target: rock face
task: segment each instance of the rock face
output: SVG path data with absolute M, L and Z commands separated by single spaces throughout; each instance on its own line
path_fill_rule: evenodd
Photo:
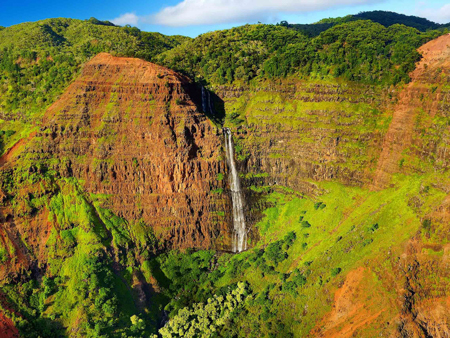
M 143 220 L 170 248 L 185 248 L 190 247 L 207 248 L 214 247 L 221 232 L 227 232 L 227 226 L 223 219 L 219 219 L 211 212 L 226 209 L 228 201 L 210 193 L 213 189 L 222 188 L 224 183 L 217 180 L 217 175 L 225 171 L 226 166 L 221 157 L 221 138 L 213 124 L 201 113 L 192 99 L 197 90 L 189 79 L 170 70 L 138 59 L 114 57 L 102 52 L 84 66 L 81 75 L 47 111 L 44 118 L 43 126 L 27 148 L 27 157 L 35 161 L 50 161 L 63 178 L 73 176 L 82 181 L 87 193 L 108 195 L 104 206 L 110 209 L 117 215 L 131 221 Z
M 444 35 L 423 45 L 419 50 L 423 56 L 420 62 L 416 65 L 416 69 L 410 74 L 411 80 L 400 93 L 398 102 L 395 106 L 392 120 L 383 142 L 381 155 L 376 170 L 372 187 L 376 189 L 382 189 L 388 185 L 393 174 L 399 172 L 411 171 L 421 173 L 426 171 L 439 170 L 449 165 L 450 156 L 447 152 L 447 146 L 450 135 L 448 129 L 441 124 L 448 115 L 448 99 L 450 94 L 446 85 L 450 77 L 450 35 Z
M 300 192 L 312 195 L 320 193 L 314 182 L 320 181 L 335 180 L 347 185 L 360 186 L 369 184 L 380 152 L 380 145 L 387 127 L 390 114 L 389 91 L 378 87 L 335 82 L 307 81 L 289 79 L 278 83 L 269 82 L 261 85 L 258 89 L 221 87 L 216 89 L 225 102 L 226 111 L 241 111 L 240 119 L 246 122 L 236 126 L 238 138 L 247 153 L 242 155 L 241 170 L 257 175 L 245 184 L 281 184 Z M 230 127 L 234 127 L 231 120 Z
M 411 82 L 402 88 L 386 88 L 335 81 L 305 80 L 290 79 L 260 83 L 257 88 L 250 87 L 220 86 L 214 89 L 224 101 L 226 111 L 240 113 L 239 117 L 229 122 L 230 128 L 235 129 L 237 137 L 247 153 L 241 155 L 240 170 L 252 174 L 259 174 L 259 178 L 252 177 L 245 185 L 262 184 L 281 184 L 306 194 L 313 195 L 320 193 L 314 182 L 325 181 L 338 181 L 345 185 L 369 187 L 376 190 L 387 188 L 394 173 L 406 174 L 431 172 L 447 168 L 450 163 L 450 155 L 448 149 L 450 134 L 445 122 L 448 117 L 448 100 L 450 95 L 447 84 L 450 78 L 450 35 L 444 35 L 422 46 L 418 51 L 424 56 L 411 74 Z
M 226 167 L 222 132 L 200 111 L 202 92 L 189 79 L 166 68 L 136 59 L 115 57 L 102 53 L 85 65 L 80 76 L 47 111 L 39 131 L 29 140 L 19 142 L 0 159 L 0 178 L 7 178 L 16 158 L 32 173 L 52 172 L 58 180 L 75 178 L 80 184 L 83 196 L 98 196 L 102 207 L 131 222 L 143 221 L 148 232 L 153 231 L 166 249 L 205 248 L 231 249 L 231 196 L 227 192 Z M 290 188 L 294 194 L 316 196 L 323 192 L 317 182 L 336 181 L 344 185 L 381 190 L 393 184 L 395 173 L 414 174 L 440 173 L 443 181 L 432 185 L 448 194 L 448 176 L 450 132 L 449 126 L 450 35 L 445 35 L 421 47 L 424 57 L 412 74 L 412 82 L 397 91 L 381 87 L 332 81 L 286 79 L 259 83 L 258 88 L 222 86 L 214 89 L 225 105 L 226 114 L 225 125 L 233 130 L 238 171 L 242 176 L 246 205 L 246 223 L 250 228 L 258 221 L 267 205 L 258 196 L 262 190 L 248 188 L 278 185 Z M 334 309 L 312 329 L 311 337 L 353 336 L 374 325 L 388 325 L 385 330 L 402 337 L 449 336 L 450 319 L 447 310 L 450 303 L 448 282 L 450 205 L 449 196 L 437 209 L 427 210 L 426 192 L 429 186 L 423 186 L 423 196 L 412 196 L 408 202 L 411 208 L 424 209 L 419 224 L 440 224 L 442 230 L 431 239 L 419 233 L 398 250 L 402 255 L 392 255 L 390 271 L 383 263 L 368 262 L 369 266 L 357 267 L 343 279 L 342 289 L 334 295 Z M 5 264 L 0 264 L 0 280 L 10 275 L 21 276 L 24 270 L 36 274 L 39 269 L 45 270 L 51 234 L 63 231 L 47 206 L 39 197 L 55 196 L 61 188 L 51 178 L 20 185 L 15 192 L 14 206 L 8 204 L 8 184 L 0 181 L 0 248 L 6 248 L 9 255 Z M 394 301 L 381 292 L 370 293 L 370 287 L 379 283 L 387 290 L 395 290 Z M 17 333 L 11 322 L 0 314 L 0 329 L 9 330 L 11 338 Z M 107 248 L 108 252 L 120 271 L 120 260 L 115 248 Z M 248 234 L 252 241 L 258 238 L 256 232 Z M 374 272 L 377 276 L 376 284 L 372 280 Z M 136 253 L 136 260 L 145 259 Z

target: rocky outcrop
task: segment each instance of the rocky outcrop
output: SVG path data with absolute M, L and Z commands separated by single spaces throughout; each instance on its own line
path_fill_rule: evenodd
M 225 195 L 211 194 L 212 190 L 224 187 L 225 182 L 217 179 L 218 174 L 226 171 L 226 165 L 221 156 L 222 148 L 220 132 L 199 110 L 193 100 L 197 90 L 189 79 L 170 70 L 138 59 L 114 57 L 102 52 L 85 65 L 80 76 L 46 112 L 43 125 L 28 146 L 24 157 L 36 163 L 41 163 L 58 172 L 61 177 L 74 177 L 81 181 L 86 192 L 108 196 L 103 206 L 129 221 L 143 220 L 169 248 L 174 248 L 227 246 L 216 242 L 219 235 L 228 233 L 227 221 L 217 216 L 217 210 L 222 211 L 230 206 Z

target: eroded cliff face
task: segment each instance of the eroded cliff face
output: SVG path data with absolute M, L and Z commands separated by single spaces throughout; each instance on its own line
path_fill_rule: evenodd
M 308 336 L 315 337 L 336 337 L 371 336 L 375 333 L 393 337 L 446 337 L 450 331 L 448 306 L 450 290 L 448 267 L 449 218 L 448 177 L 449 114 L 450 35 L 445 35 L 420 47 L 423 57 L 411 75 L 411 82 L 403 87 L 382 89 L 375 87 L 336 82 L 287 80 L 261 83 L 258 88 L 217 86 L 217 91 L 225 103 L 227 114 L 226 125 L 235 131 L 236 141 L 242 148 L 239 158 L 240 170 L 246 174 L 245 187 L 265 187 L 278 184 L 292 189 L 291 193 L 305 194 L 320 201 L 325 181 L 336 181 L 346 186 L 360 187 L 370 194 L 388 189 L 393 194 L 413 176 L 420 184 L 419 193 L 406 194 L 403 198 L 414 217 L 406 220 L 405 225 L 415 221 L 418 226 L 403 230 L 407 240 L 356 265 L 335 289 L 325 286 L 321 292 L 333 292 L 329 302 L 332 309 L 322 319 L 318 318 Z M 377 218 L 378 209 L 367 215 L 369 221 Z M 357 205 L 344 211 L 349 214 L 358 209 Z M 432 198 L 431 189 L 440 193 Z
M 224 199 L 215 198 L 211 190 L 223 187 L 223 183 L 217 180 L 217 174 L 225 171 L 225 163 L 221 158 L 221 139 L 216 128 L 198 109 L 191 97 L 196 89 L 188 79 L 168 69 L 137 59 L 114 57 L 108 54 L 100 54 L 85 65 L 81 75 L 66 91 L 63 96 L 47 110 L 42 127 L 28 148 L 31 158 L 51 160 L 57 159 L 55 166 L 62 176 L 73 176 L 83 181 L 84 188 L 91 193 L 109 195 L 106 206 L 119 216 L 129 220 L 143 219 L 171 248 L 199 247 L 206 248 L 213 247 L 219 234 L 226 229 L 224 222 L 216 219 L 211 212 L 223 209 Z
M 250 174 L 251 179 L 247 182 L 247 186 L 254 184 L 280 184 L 312 196 L 321 193 L 314 182 L 327 181 L 337 181 L 346 185 L 357 186 L 367 185 L 371 180 L 381 150 L 380 146 L 389 123 L 391 113 L 391 104 L 389 99 L 395 92 L 377 87 L 337 82 L 330 82 L 309 80 L 305 81 L 291 79 L 278 82 L 263 83 L 257 88 L 240 88 L 220 87 L 216 89 L 225 102 L 225 109 L 230 113 L 235 111 L 241 113 L 235 118 L 226 122 L 237 131 L 237 137 L 245 151 L 241 156 L 241 169 Z
M 407 174 L 414 173 L 422 174 L 427 172 L 440 171 L 448 168 L 450 156 L 447 152 L 450 134 L 446 121 L 448 117 L 448 102 L 450 95 L 448 84 L 450 77 L 450 35 L 444 35 L 423 45 L 419 50 L 423 57 L 417 65 L 415 70 L 410 74 L 411 80 L 399 93 L 398 101 L 394 108 L 392 120 L 383 142 L 381 155 L 376 170 L 372 187 L 377 190 L 388 186 L 394 174 L 399 172 Z
M 222 155 L 222 131 L 216 127 L 199 110 L 193 100 L 199 90 L 189 79 L 170 70 L 138 59 L 114 57 L 102 52 L 85 65 L 81 74 L 46 112 L 41 127 L 29 140 L 22 140 L 20 148 L 10 150 L 0 162 L 6 183 L 6 173 L 16 177 L 15 167 L 29 168 L 26 173 L 52 174 L 57 180 L 76 178 L 81 185 L 88 201 L 90 194 L 101 197 L 101 206 L 130 222 L 143 221 L 166 248 L 217 248 L 228 249 L 230 226 L 224 215 L 230 205 L 229 196 L 213 192 L 226 187 L 226 180 L 220 178 L 219 173 L 226 173 L 226 162 Z M 6 193 L 2 191 L 1 233 L 2 247 L 11 248 L 11 255 L 16 257 L 2 268 L 3 273 L 36 267 L 46 261 L 47 241 L 53 229 L 64 230 L 73 226 L 61 224 L 48 210 L 48 205 L 37 206 L 29 202 L 34 198 L 56 195 L 61 188 L 52 178 L 20 185 L 14 193 L 15 202 L 10 204 Z
M 445 169 L 450 161 L 447 147 L 449 136 L 445 121 L 448 115 L 449 47 L 449 35 L 444 35 L 422 46 L 418 51 L 424 56 L 410 75 L 412 81 L 402 88 L 385 88 L 335 81 L 289 79 L 261 83 L 256 87 L 219 86 L 214 89 L 224 101 L 227 114 L 237 114 L 227 122 L 234 129 L 246 153 L 241 155 L 241 170 L 254 174 L 267 173 L 266 179 L 260 180 L 268 184 L 278 183 L 310 195 L 316 195 L 314 182 L 327 181 L 337 181 L 346 185 L 370 187 L 374 189 L 387 188 L 394 173 L 422 173 Z
M 448 336 L 449 270 L 449 233 L 448 166 L 448 83 L 450 71 L 450 36 L 446 35 L 421 47 L 424 57 L 411 75 L 412 82 L 403 88 L 388 88 L 336 81 L 288 79 L 262 82 L 256 87 L 224 86 L 213 88 L 223 102 L 215 101 L 216 109 L 223 103 L 226 112 L 225 123 L 233 132 L 237 162 L 245 191 L 247 224 L 254 231 L 249 234 L 252 242 L 259 236 L 254 226 L 270 203 L 264 198 L 271 189 L 289 189 L 290 198 L 306 195 L 318 201 L 327 191 L 323 181 L 335 182 L 358 191 L 345 209 L 333 209 L 343 217 L 335 228 L 319 235 L 328 238 L 320 253 L 335 250 L 348 234 L 360 231 L 341 252 L 357 255 L 352 249 L 365 250 L 367 226 L 382 213 L 391 213 L 385 218 L 406 226 L 396 245 L 368 259 L 354 264 L 340 285 L 320 284 L 320 290 L 327 293 L 332 310 L 321 319 L 318 309 L 310 336 L 363 336 L 378 331 L 396 337 Z M 143 249 L 135 238 L 124 244 L 115 244 L 114 229 L 104 221 L 101 207 L 132 223 L 143 220 L 145 233 L 154 232 L 165 248 L 207 248 L 230 249 L 231 210 L 227 184 L 222 131 L 211 123 L 199 109 L 201 93 L 190 80 L 168 69 L 140 60 L 100 54 L 84 66 L 81 75 L 47 111 L 39 131 L 28 140 L 22 140 L 0 159 L 0 172 L 5 182 L 0 190 L 0 248 L 6 248 L 8 253 L 0 252 L 0 277 L 30 275 L 47 268 L 49 251 L 55 252 L 55 261 L 73 256 L 74 247 L 64 242 L 62 232 L 85 224 L 73 224 L 70 215 L 58 216 L 49 199 L 67 190 L 62 207 L 69 209 L 69 203 L 90 207 L 89 221 L 99 228 L 99 243 L 110 243 L 105 252 L 114 259 L 114 271 L 123 269 L 121 261 L 144 263 Z M 395 174 L 427 176 L 411 196 L 406 182 L 400 197 L 405 211 L 386 211 L 386 204 L 397 202 L 385 196 L 396 193 Z M 153 276 L 147 280 L 137 273 L 133 277 L 136 285 L 158 284 Z M 17 165 L 25 169 L 26 177 L 38 173 L 42 179 L 22 179 L 14 169 Z M 10 177 L 19 184 L 12 197 L 8 191 Z M 341 222 L 355 222 L 346 233 L 339 233 Z M 304 252 L 298 251 L 293 268 L 303 259 Z M 386 222 L 379 226 L 389 235 L 391 224 Z M 380 205 L 375 207 L 372 196 L 380 196 Z M 79 186 L 68 188 L 74 178 Z M 322 242 L 308 243 L 312 248 Z M 388 235 L 378 241 L 389 241 Z M 336 194 L 344 200 L 350 197 Z

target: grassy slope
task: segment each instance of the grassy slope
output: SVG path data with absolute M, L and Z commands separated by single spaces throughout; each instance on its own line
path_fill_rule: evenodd
M 206 269 L 196 277 L 200 285 L 187 287 L 187 294 L 179 290 L 175 292 L 177 301 L 172 299 L 173 307 L 167 308 L 177 310 L 179 299 L 185 299 L 181 307 L 189 304 L 193 301 L 203 301 L 211 295 L 233 286 L 238 281 L 248 281 L 255 300 L 246 302 L 244 309 L 229 327 L 222 328 L 221 334 L 254 337 L 274 335 L 278 337 L 305 337 L 320 322 L 323 316 L 332 310 L 334 292 L 340 287 L 347 274 L 362 266 L 368 271 L 364 278 L 365 308 L 370 314 L 378 314 L 378 320 L 372 325 L 364 326 L 358 331 L 360 335 L 370 336 L 388 328 L 382 326 L 383 320 L 390 321 L 400 313 L 396 305 L 397 294 L 394 287 L 380 277 L 388 275 L 394 276 L 394 264 L 391 259 L 402 253 L 404 244 L 422 228 L 422 219 L 441 203 L 446 194 L 442 190 L 431 188 L 423 189 L 436 183 L 436 178 L 430 175 L 422 177 L 397 176 L 396 187 L 376 192 L 360 188 L 353 188 L 330 182 L 319 184 L 327 192 L 317 200 L 301 198 L 279 187 L 266 198 L 274 205 L 264 212 L 265 216 L 257 225 L 261 238 L 254 248 L 246 252 L 234 255 L 221 255 L 219 259 L 207 254 L 203 263 L 206 267 L 216 260 L 217 268 L 210 272 Z M 171 272 L 184 266 L 183 270 L 189 271 L 198 254 L 183 254 L 160 258 L 164 275 L 154 275 L 158 279 L 168 278 L 173 284 L 176 278 Z M 277 250 L 280 254 L 285 252 L 287 257 L 276 264 L 270 260 L 269 249 L 276 241 L 281 240 L 292 231 L 296 233 L 296 239 L 288 249 L 284 244 Z M 410 201 L 416 195 L 426 199 L 426 203 L 419 208 L 412 207 Z M 294 283 L 299 273 L 307 278 L 304 285 Z M 311 227 L 304 227 L 303 221 L 308 221 Z M 318 207 L 318 200 L 326 207 Z

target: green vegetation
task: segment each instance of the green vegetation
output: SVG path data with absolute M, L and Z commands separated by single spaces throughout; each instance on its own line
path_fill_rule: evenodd
M 148 335 L 155 330 L 155 325 L 142 325 L 137 306 L 133 299 L 137 298 L 131 286 L 133 279 L 139 279 L 137 257 L 149 258 L 157 251 L 159 244 L 152 231 L 142 221 L 131 224 L 100 206 L 104 196 L 86 196 L 76 180 L 72 179 L 55 179 L 49 170 L 45 176 L 35 174 L 9 177 L 3 180 L 2 190 L 13 193 L 8 187 L 20 188 L 24 185 L 47 185 L 48 193 L 42 196 L 27 196 L 23 201 L 15 196 L 16 208 L 25 214 L 34 213 L 45 206 L 49 211 L 49 221 L 54 225 L 45 244 L 49 264 L 40 282 L 31 278 L 28 283 L 5 284 L 1 289 L 24 318 L 14 317 L 17 326 L 25 337 L 60 337 L 65 335 L 66 330 L 76 329 L 76 337 L 140 337 L 144 333 Z M 4 248 L 0 248 L 2 262 L 8 260 L 11 252 L 7 253 Z M 158 318 L 151 314 L 146 316 L 146 323 L 152 323 Z M 24 182 L 10 185 L 13 181 L 18 179 Z M 115 252 L 115 259 L 109 254 Z M 125 271 L 117 266 L 123 266 Z
M 348 272 L 360 265 L 362 261 L 377 260 L 388 256 L 391 249 L 411 237 L 421 225 L 420 218 L 434 208 L 445 196 L 445 192 L 437 189 L 427 190 L 428 200 L 418 209 L 410 205 L 408 196 L 422 196 L 421 186 L 426 181 L 428 185 L 436 179 L 430 176 L 419 179 L 404 177 L 398 177 L 397 187 L 378 192 L 357 188 L 345 187 L 335 183 L 325 183 L 321 185 L 329 192 L 322 195 L 319 203 L 306 198 L 299 198 L 290 193 L 274 192 L 268 195 L 267 199 L 273 206 L 264 211 L 266 217 L 257 225 L 262 239 L 249 251 L 234 255 L 209 251 L 173 251 L 160 255 L 147 261 L 148 273 L 156 279 L 164 297 L 158 299 L 169 315 L 169 322 L 159 331 L 162 337 L 179 336 L 220 337 L 236 336 L 257 337 L 264 336 L 287 337 L 307 335 L 319 318 L 332 308 L 327 295 L 335 290 Z M 314 226 L 305 228 L 297 220 L 307 217 Z M 373 285 L 379 291 L 390 294 L 378 284 Z M 300 319 L 298 309 L 306 309 Z M 395 268 L 384 262 L 386 270 Z M 319 205 L 328 205 L 321 209 Z
M 280 22 L 279 25 L 293 29 L 312 37 L 318 35 L 322 32 L 336 25 L 354 21 L 365 20 L 369 20 L 387 27 L 397 24 L 399 24 L 414 28 L 420 31 L 424 32 L 428 30 L 444 29 L 449 26 L 435 23 L 426 19 L 415 16 L 410 16 L 387 11 L 382 11 L 378 10 L 376 11 L 361 12 L 361 13 L 354 15 L 348 15 L 344 17 L 330 18 L 323 19 L 313 24 L 290 24 L 285 21 Z
M 0 156 L 5 150 L 5 145 L 11 137 L 12 136 L 16 133 L 14 130 L 0 130 Z
M 149 60 L 154 56 L 175 46 L 189 39 L 181 36 L 168 37 L 158 33 L 147 33 L 133 27 L 117 27 L 107 22 L 102 22 L 94 18 L 85 21 L 70 19 L 49 19 L 36 22 L 29 22 L 13 26 L 0 30 L 0 107 L 6 112 L 39 112 L 54 101 L 54 100 L 75 77 L 78 73 L 82 64 L 100 52 L 109 52 L 123 56 L 131 56 Z
M 209 298 L 206 303 L 193 304 L 192 309 L 186 308 L 180 310 L 177 315 L 172 318 L 165 327 L 159 330 L 163 338 L 168 337 L 184 337 L 188 338 L 199 337 L 211 337 L 218 334 L 218 331 L 226 324 L 230 322 L 233 314 L 236 310 L 247 298 L 248 294 L 247 285 L 244 283 L 238 283 L 237 288 L 223 296 L 219 296 L 215 295 L 213 298 Z
M 171 244 L 161 240 L 159 229 L 138 218 L 130 221 L 120 217 L 108 208 L 110 195 L 87 193 L 80 180 L 66 177 L 57 171 L 68 158 L 47 158 L 37 151 L 21 153 L 15 167 L 0 170 L 0 205 L 10 233 L 9 223 L 26 230 L 10 236 L 2 227 L 0 242 L 0 264 L 13 267 L 27 253 L 34 264 L 30 270 L 6 278 L 0 285 L 0 312 L 11 318 L 23 337 L 300 337 L 311 335 L 311 331 L 332 308 L 336 290 L 342 286 L 348 274 L 360 268 L 366 270 L 363 286 L 369 300 L 380 300 L 380 304 L 364 303 L 364 310 L 378 314 L 383 325 L 399 315 L 391 304 L 397 304 L 399 298 L 390 284 L 379 282 L 386 274 L 393 279 L 406 243 L 412 238 L 429 243 L 418 250 L 439 259 L 446 254 L 442 243 L 448 242 L 444 216 L 433 217 L 448 194 L 446 171 L 428 170 L 408 176 L 398 174 L 389 188 L 379 191 L 364 189 L 356 173 L 373 170 L 377 159 L 370 149 L 381 140 L 390 122 L 389 112 L 384 113 L 383 96 L 394 91 L 392 85 L 408 81 L 408 73 L 420 57 L 415 48 L 442 33 L 425 20 L 386 13 L 380 18 L 367 12 L 354 16 L 324 20 L 314 25 L 247 25 L 229 30 L 204 34 L 194 40 L 142 32 L 136 28 L 115 26 L 108 21 L 55 19 L 0 29 L 0 155 L 38 128 L 38 116 L 74 78 L 83 62 L 101 51 L 152 59 L 186 73 L 202 83 L 247 89 L 225 104 L 225 125 L 240 132 L 234 143 L 237 159 L 244 165 L 249 159 L 247 172 L 241 174 L 246 190 L 252 220 L 259 220 L 252 228 L 251 249 L 237 254 L 211 250 L 167 250 Z M 259 169 L 251 150 L 269 148 L 267 159 L 287 160 L 291 176 L 296 178 L 298 167 L 288 148 L 297 144 L 328 150 L 331 140 L 340 144 L 329 163 L 338 168 L 336 175 L 350 172 L 351 184 L 334 175 L 328 182 L 316 182 L 310 179 L 284 187 L 281 182 L 262 183 L 273 174 L 270 165 Z M 112 144 L 116 141 L 102 122 L 97 131 L 104 133 L 101 144 Z M 289 131 L 289 138 L 268 140 L 264 131 Z M 136 171 L 148 164 L 133 156 L 126 164 Z M 112 119 L 117 95 L 112 94 L 105 118 Z M 293 189 L 298 183 L 311 184 L 311 196 Z M 207 212 L 217 218 L 224 219 L 228 216 L 211 204 Z M 45 238 L 34 238 L 36 225 L 44 227 Z M 406 171 L 410 158 L 407 153 L 399 165 Z M 225 193 L 222 187 L 211 191 L 215 198 Z M 427 281 L 439 278 L 425 270 Z M 446 128 L 447 122 L 436 117 L 435 122 Z M 326 132 L 315 138 L 311 131 L 320 130 Z M 437 288 L 433 291 L 441 297 L 446 289 Z M 225 181 L 223 172 L 212 180 Z M 321 159 L 313 158 L 310 162 L 313 168 Z M 187 101 L 176 100 L 175 105 L 185 105 Z M 37 144 L 45 139 L 37 134 Z M 3 295 L 11 310 L 3 305 Z M 315 101 L 316 91 L 323 99 Z
M 414 28 L 396 24 L 387 27 L 368 20 L 358 20 L 340 23 L 331 27 L 312 38 L 303 33 L 287 28 L 282 25 L 248 25 L 228 30 L 206 33 L 171 50 L 156 56 L 155 60 L 171 68 L 185 73 L 199 81 L 204 81 L 211 84 L 222 84 L 237 81 L 247 82 L 255 78 L 263 78 L 284 77 L 290 74 L 305 77 L 342 77 L 348 80 L 370 83 L 394 84 L 409 81 L 408 73 L 414 68 L 414 64 L 421 57 L 415 50 L 422 44 L 440 35 L 439 31 L 421 32 Z
M 261 74 L 263 64 L 271 54 L 289 44 L 306 41 L 305 37 L 297 32 L 280 27 L 260 24 L 262 25 L 247 25 L 227 30 L 208 33 L 201 35 L 195 39 L 181 45 L 170 53 L 164 53 L 155 58 L 155 60 L 175 70 L 184 72 L 197 80 L 220 84 L 238 80 L 247 81 Z

